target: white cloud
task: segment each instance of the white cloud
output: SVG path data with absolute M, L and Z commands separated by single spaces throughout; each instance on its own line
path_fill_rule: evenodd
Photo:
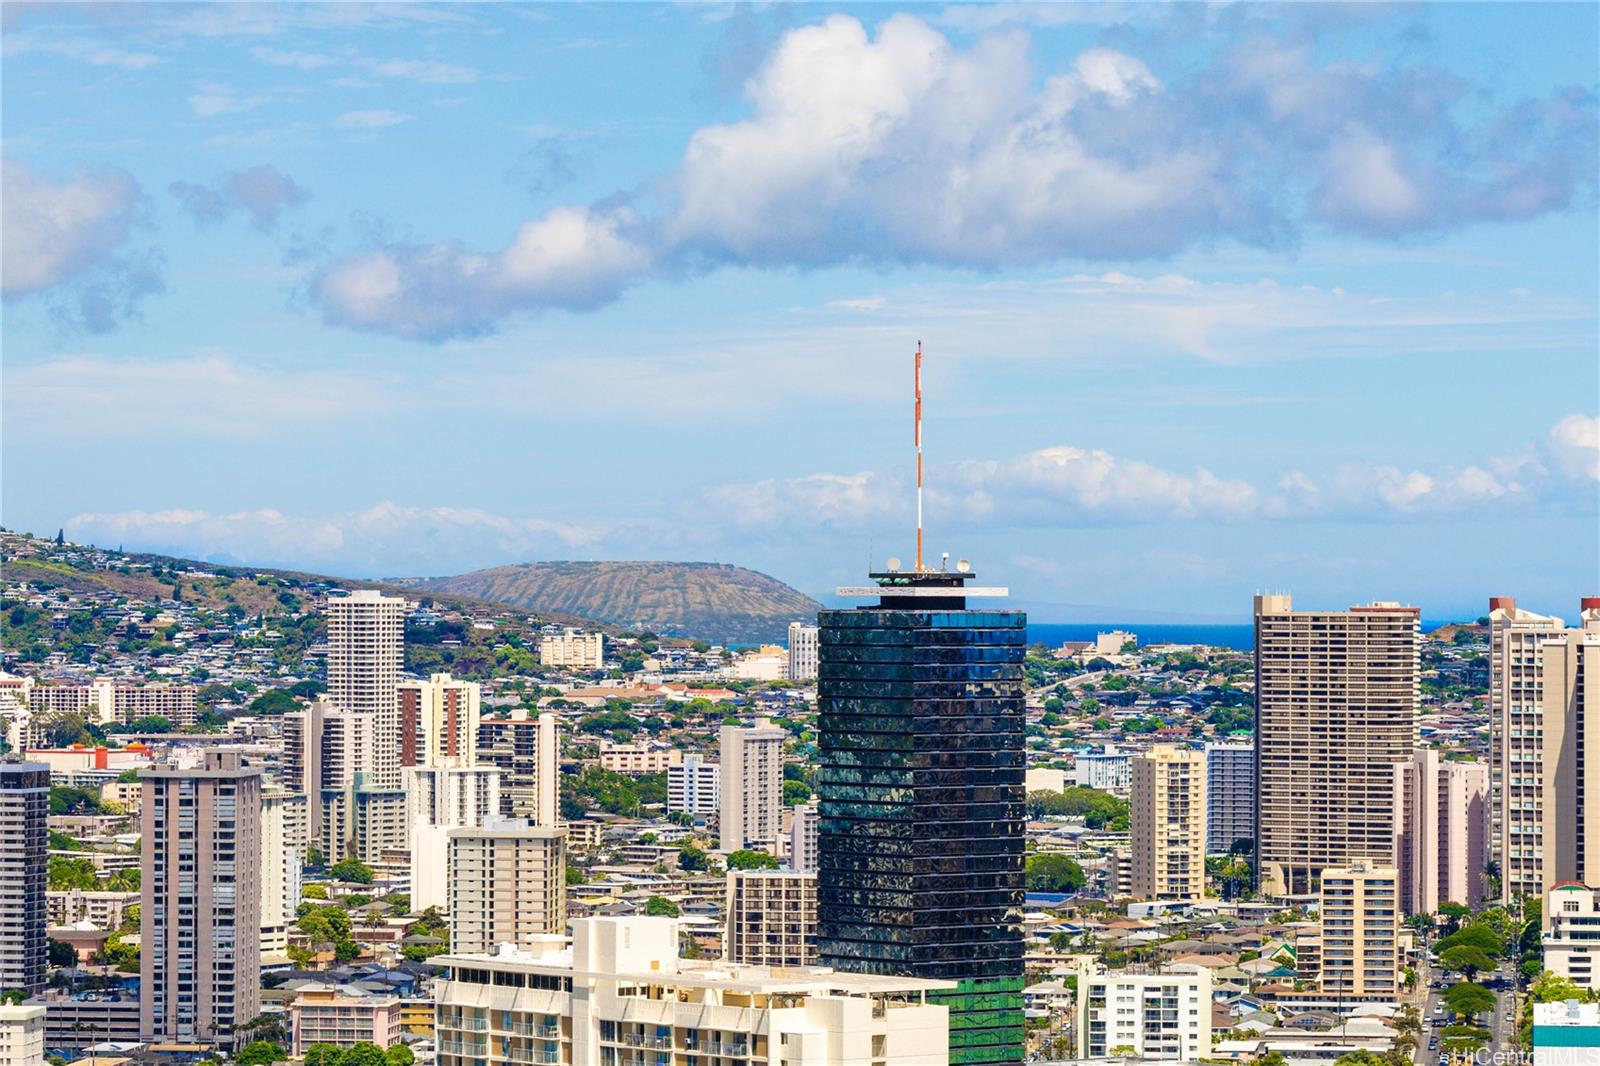
M 257 228 L 265 231 L 273 228 L 281 211 L 304 204 L 310 197 L 310 193 L 272 165 L 259 165 L 222 176 L 208 186 L 189 182 L 173 182 L 168 189 L 184 209 L 203 225 L 219 221 L 235 210 L 247 213 Z
M 273 65 L 305 70 L 312 70 L 328 66 L 338 62 L 335 57 L 321 53 L 291 50 L 283 50 L 266 47 L 256 47 L 251 49 L 251 53 L 256 59 Z
M 345 112 L 336 119 L 334 124 L 342 128 L 353 129 L 375 129 L 392 127 L 412 121 L 414 116 L 389 109 L 370 109 Z
M 52 37 L 44 33 L 7 32 L 4 38 L 3 53 L 8 57 L 33 53 L 53 55 L 80 60 L 94 66 L 119 68 L 130 70 L 144 70 L 166 61 L 164 57 L 148 52 L 128 50 L 90 39 L 66 37 Z
M 1261 33 L 1217 54 L 1209 66 L 1164 79 L 1126 46 L 1089 48 L 1060 70 L 1035 73 L 1022 29 L 996 29 L 963 46 L 916 17 L 896 13 L 871 28 L 843 14 L 786 32 L 745 85 L 746 117 L 695 130 L 676 169 L 649 184 L 654 213 L 629 222 L 632 269 L 681 275 L 722 265 L 801 266 L 925 264 L 981 269 L 1050 263 L 1069 258 L 1150 258 L 1225 239 L 1276 248 L 1293 243 L 1309 222 L 1377 238 L 1391 238 L 1489 219 L 1524 218 L 1561 208 L 1593 189 L 1597 120 L 1570 92 L 1501 108 L 1488 93 L 1469 111 L 1454 106 L 1467 88 L 1459 78 L 1422 64 L 1320 59 L 1311 47 Z M 618 295 L 633 278 L 610 276 L 619 259 L 596 243 L 607 285 L 576 287 L 576 298 L 476 299 L 478 285 L 443 285 L 434 270 L 398 272 L 394 316 L 329 314 L 349 326 L 432 341 L 492 331 L 507 314 L 553 307 L 581 310 Z M 477 72 L 428 61 L 364 60 L 371 74 L 433 81 L 472 80 Z M 437 300 L 462 296 L 460 307 L 429 311 L 434 327 L 419 330 L 407 304 Z M 353 252 L 353 265 L 413 258 L 416 248 Z M 493 258 L 440 242 L 456 272 Z M 567 211 L 616 217 L 619 197 Z M 989 18 L 984 12 L 955 9 L 946 19 Z
M 1570 477 L 1600 481 L 1600 417 L 1572 414 L 1564 418 L 1551 429 L 1546 446 L 1556 466 Z
M 190 107 L 197 116 L 205 118 L 251 110 L 269 102 L 270 98 L 264 95 L 242 95 L 230 86 L 214 83 L 205 83 L 187 99 Z
M 407 80 L 428 84 L 468 84 L 478 81 L 482 75 L 476 70 L 469 67 L 428 60 L 381 60 L 365 58 L 358 60 L 359 65 L 376 76 Z
M 21 295 L 57 285 L 69 277 L 100 262 L 124 242 L 141 198 L 139 186 L 127 172 L 115 169 L 96 173 L 81 171 L 71 180 L 51 183 L 20 161 L 8 160 L 0 164 L 4 194 L 0 204 L 4 240 L 0 287 L 7 296 Z
M 209 560 L 315 567 L 393 576 L 437 573 L 439 565 L 480 566 L 492 561 L 568 556 L 594 540 L 594 532 L 579 526 L 538 518 L 509 518 L 473 508 L 405 506 L 385 501 L 361 511 L 319 516 L 295 515 L 269 508 L 220 513 L 184 509 L 77 514 L 64 524 L 73 541 L 133 547 Z

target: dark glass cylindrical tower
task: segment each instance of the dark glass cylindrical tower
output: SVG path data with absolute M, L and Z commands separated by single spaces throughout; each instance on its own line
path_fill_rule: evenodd
M 955 980 L 957 989 L 929 997 L 950 1006 L 950 1062 L 955 1065 L 1021 1062 L 1024 1058 L 1022 909 L 1024 893 L 1025 783 L 1023 666 L 1026 642 L 1024 612 L 967 609 L 967 597 L 1004 592 L 965 587 L 972 574 L 938 572 L 872 574 L 877 587 L 840 592 L 878 596 L 877 605 L 819 613 L 820 830 L 818 903 L 820 963 L 840 970 Z

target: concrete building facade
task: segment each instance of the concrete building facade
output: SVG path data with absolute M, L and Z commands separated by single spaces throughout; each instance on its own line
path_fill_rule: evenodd
M 243 1039 L 235 1027 L 260 1015 L 260 922 L 261 770 L 244 766 L 237 753 L 208 751 L 200 767 L 156 765 L 140 772 L 145 787 L 141 813 L 141 874 L 140 1039 L 160 1043 L 201 1043 L 230 1048 Z
M 500 769 L 490 766 L 464 767 L 409 767 L 404 770 L 409 838 L 411 903 L 415 912 L 434 906 L 443 910 L 449 907 L 448 879 L 449 865 L 443 859 L 448 856 L 449 833 L 456 829 L 482 826 L 501 818 Z
M 1212 1038 L 1211 1010 L 1212 980 L 1210 972 L 1197 966 L 1193 973 L 1139 974 L 1124 972 L 1096 972 L 1091 963 L 1081 962 L 1077 974 L 1077 1018 L 1078 1058 L 1083 1059 L 1107 1059 L 1133 1048 L 1131 1057 L 1179 1062 L 1196 1062 L 1210 1057 Z
M 264 956 L 287 958 L 289 926 L 295 921 L 297 908 L 301 900 L 302 872 L 308 844 L 307 829 L 307 800 L 303 793 L 268 789 L 261 792 L 260 873 L 260 948 Z
M 45 1062 L 46 1007 L 36 1004 L 5 1004 L 0 1004 L 0 1066 L 38 1066 Z
M 734 870 L 727 873 L 725 959 L 733 964 L 791 967 L 816 965 L 817 959 L 817 874 L 778 870 Z
M 1392 854 L 1394 765 L 1412 758 L 1419 698 L 1419 609 L 1384 602 L 1338 611 L 1296 611 L 1288 594 L 1255 597 L 1257 831 L 1254 835 L 1264 892 L 1312 893 L 1323 868 Z
M 401 766 L 471 766 L 475 764 L 478 730 L 481 717 L 481 688 L 477 683 L 453 678 L 449 673 L 437 673 L 424 680 L 408 679 L 398 682 Z
M 1240 840 L 1255 840 L 1255 749 L 1253 743 L 1209 743 L 1206 748 L 1206 853 L 1213 855 L 1226 854 Z
M 817 872 L 819 860 L 819 805 L 816 799 L 792 808 L 792 815 L 788 859 L 789 868 L 798 872 Z
M 765 718 L 750 727 L 723 725 L 720 732 L 720 753 L 719 820 L 720 850 L 730 852 L 747 847 L 763 848 L 776 855 L 781 831 L 783 748 L 786 732 Z
M 559 824 L 559 777 L 560 743 L 557 716 L 548 711 L 532 715 L 525 709 L 516 709 L 508 716 L 481 719 L 479 727 L 477 764 L 497 767 L 501 771 L 500 786 L 502 816 L 525 819 L 539 826 L 553 827 Z
M 1132 858 L 1132 891 L 1135 899 L 1199 899 L 1204 895 L 1205 873 L 1206 756 L 1200 751 L 1157 744 L 1134 758 L 1131 763 L 1130 846 Z
M 667 810 L 671 813 L 682 812 L 697 815 L 711 815 L 720 810 L 720 792 L 721 770 L 717 763 L 707 761 L 699 752 L 684 755 L 681 763 L 666 768 L 668 787 Z
M 1323 994 L 1338 997 L 1341 1002 L 1396 1002 L 1400 994 L 1400 958 L 1399 937 L 1402 921 L 1399 904 L 1399 872 L 1394 867 L 1359 862 L 1343 867 L 1331 867 L 1322 871 L 1320 885 L 1321 963 L 1319 984 Z
M 815 680 L 817 676 L 819 630 L 817 626 L 799 622 L 791 622 L 788 628 L 786 675 L 788 680 L 799 682 Z
M 408 606 L 403 598 L 386 596 L 376 590 L 358 589 L 344 596 L 329 597 L 326 604 L 328 635 L 326 700 L 342 710 L 376 719 L 372 747 L 357 750 L 354 770 L 367 772 L 378 790 L 400 789 L 400 740 L 398 687 L 404 664 L 404 621 Z
M 1436 749 L 1418 749 L 1411 760 L 1394 767 L 1394 843 L 1392 860 L 1400 875 L 1400 906 L 1404 914 L 1434 914 L 1445 901 L 1475 906 L 1485 898 L 1485 869 L 1489 859 L 1489 770 L 1485 763 L 1445 760 Z
M 493 953 L 507 943 L 526 948 L 538 943 L 541 936 L 560 935 L 566 924 L 565 830 L 533 826 L 522 820 L 496 820 L 484 826 L 453 829 L 448 832 L 448 904 L 452 949 L 472 953 Z
M 598 670 L 604 667 L 604 636 L 600 633 L 588 633 L 569 628 L 563 633 L 544 636 L 541 640 L 539 648 L 541 666 L 579 670 Z
M 1600 885 L 1600 784 L 1591 784 L 1592 768 L 1600 763 L 1600 597 L 1584 597 L 1580 604 L 1581 626 L 1569 629 L 1561 619 L 1519 609 L 1511 596 L 1490 599 L 1491 834 L 1494 854 L 1502 874 L 1502 898 L 1539 897 L 1553 884 L 1569 881 Z

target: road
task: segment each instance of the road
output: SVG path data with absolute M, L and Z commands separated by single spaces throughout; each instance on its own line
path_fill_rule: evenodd
M 1516 1020 L 1513 1014 L 1515 962 L 1502 962 L 1497 972 L 1504 987 L 1496 991 L 1497 1000 L 1489 1027 L 1491 1031 L 1490 1050 L 1509 1050 L 1514 1044 Z M 1420 1007 L 1425 1026 L 1415 1056 L 1416 1066 L 1435 1066 L 1440 1060 L 1440 1049 L 1429 1050 L 1428 1045 L 1441 1028 L 1454 1021 L 1447 1009 L 1435 1014 L 1435 1007 L 1443 1007 L 1443 990 L 1428 989 L 1426 996 Z M 1425 969 L 1420 977 L 1423 982 L 1431 980 L 1433 973 Z M 1427 1028 L 1430 1020 L 1434 1028 Z

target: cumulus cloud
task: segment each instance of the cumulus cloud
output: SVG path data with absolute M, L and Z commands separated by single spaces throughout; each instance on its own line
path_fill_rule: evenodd
M 390 109 L 371 109 L 345 112 L 336 119 L 334 124 L 339 127 L 349 129 L 378 129 L 400 125 L 413 120 L 413 116 Z
M 1265 484 L 1219 475 L 1202 466 L 1179 471 L 1093 449 L 1061 444 L 1002 459 L 971 459 L 942 465 L 929 472 L 928 505 L 946 523 L 975 528 L 1027 527 L 1068 528 L 1073 526 L 1198 520 L 1227 523 L 1330 520 L 1353 521 L 1408 520 L 1459 514 L 1504 503 L 1596 506 L 1594 480 L 1600 476 L 1600 419 L 1575 414 L 1560 421 L 1541 448 L 1465 466 L 1427 470 L 1349 463 L 1319 475 L 1294 469 Z M 709 487 L 690 500 L 684 513 L 711 513 L 742 529 L 831 528 L 865 532 L 883 518 L 904 518 L 912 496 L 907 476 L 868 471 L 849 474 L 820 474 Z
M 309 192 L 273 166 L 265 164 L 223 175 L 208 185 L 186 182 L 173 182 L 168 190 L 199 225 L 217 224 L 236 210 L 247 214 L 256 228 L 265 231 L 274 228 L 281 211 L 304 204 L 310 197 Z
M 844 14 L 786 32 L 745 83 L 748 117 L 695 130 L 676 169 L 653 183 L 659 206 L 638 230 L 632 275 L 614 276 L 602 289 L 608 299 L 651 268 L 680 274 L 724 264 L 819 267 L 847 263 L 992 268 L 1034 265 L 1070 258 L 1160 258 L 1206 242 L 1229 239 L 1270 247 L 1293 244 L 1313 224 L 1382 240 L 1482 221 L 1530 218 L 1593 195 L 1596 124 L 1592 93 L 1578 88 L 1506 105 L 1455 75 L 1420 64 L 1318 59 L 1307 33 L 1253 34 L 1205 67 L 1164 78 L 1128 46 L 1090 48 L 1056 71 L 1033 70 L 1025 31 L 999 28 L 964 48 L 916 17 L 897 13 L 873 29 Z M 524 298 L 470 301 L 456 313 L 430 315 L 448 327 L 419 331 L 397 298 L 395 315 L 331 315 L 360 328 L 431 340 L 485 332 L 516 310 L 593 307 L 597 290 L 580 285 L 571 300 L 530 289 Z M 442 290 L 475 289 L 479 256 L 460 250 L 414 275 L 424 302 Z M 595 245 L 604 273 L 618 264 L 610 248 Z M 368 69 L 402 76 L 391 61 Z
M 17 159 L 0 162 L 0 227 L 5 237 L 0 252 L 0 292 L 8 300 L 33 294 L 50 293 L 52 314 L 63 324 L 102 333 L 136 311 L 139 300 L 163 288 L 156 253 L 131 246 L 130 234 L 140 223 L 148 203 L 135 179 L 117 168 L 96 172 L 81 170 L 67 181 L 51 181 Z
M 289 514 L 270 508 L 221 513 L 183 509 L 80 514 L 66 521 L 65 528 L 72 540 L 91 543 L 136 545 L 144 549 L 224 562 L 239 561 L 261 565 L 328 566 L 369 574 L 434 573 L 439 565 L 482 565 L 491 561 L 565 556 L 593 542 L 594 533 L 580 526 L 537 518 L 509 518 L 473 508 L 419 507 L 382 502 L 364 510 L 316 517 Z
M 201 86 L 187 99 L 192 111 L 199 117 L 206 118 L 251 110 L 269 102 L 270 97 L 261 94 L 245 95 L 225 84 L 208 83 Z

